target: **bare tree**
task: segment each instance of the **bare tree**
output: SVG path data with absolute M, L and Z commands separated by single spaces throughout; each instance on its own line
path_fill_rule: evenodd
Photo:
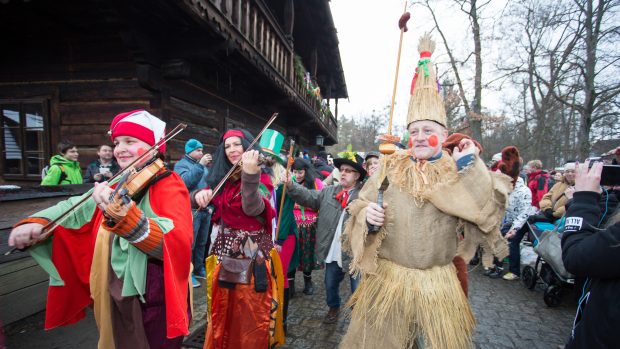
M 372 110 L 371 114 L 360 115 L 353 117 L 340 116 L 338 126 L 338 135 L 339 143 L 328 148 L 329 151 L 335 153 L 346 150 L 347 146 L 351 144 L 353 150 L 358 151 L 366 151 L 378 150 L 378 145 L 377 136 L 386 132 L 389 110 L 389 105 L 380 110 Z
M 617 20 L 620 9 L 620 2 L 616 0 L 573 0 L 576 10 L 576 14 L 584 26 L 583 32 L 576 32 L 580 40 L 580 46 L 571 53 L 571 65 L 568 69 L 576 71 L 579 75 L 576 83 L 579 87 L 576 97 L 573 101 L 565 99 L 559 87 L 556 98 L 566 105 L 577 110 L 580 116 L 580 126 L 578 135 L 579 143 L 578 155 L 582 158 L 588 157 L 591 144 L 590 139 L 592 128 L 595 123 L 609 117 L 618 118 L 618 109 L 613 107 L 617 103 L 620 92 L 620 80 L 618 76 L 620 57 L 617 51 L 617 41 L 620 35 L 620 26 Z M 605 50 L 605 54 L 601 54 L 600 50 Z
M 535 0 L 530 0 L 513 4 L 509 12 L 514 21 L 509 21 L 507 34 L 505 59 L 500 59 L 497 65 L 499 71 L 504 72 L 511 82 L 523 86 L 523 102 L 522 119 L 525 125 L 524 130 L 530 141 L 522 146 L 534 158 L 542 159 L 543 163 L 553 166 L 569 158 L 567 151 L 569 147 L 561 146 L 565 139 L 561 132 L 570 126 L 566 121 L 567 114 L 564 107 L 556 98 L 556 92 L 559 86 L 573 80 L 567 68 L 570 64 L 569 59 L 579 40 L 578 34 L 584 26 L 573 20 L 571 8 L 562 3 L 543 2 Z M 570 95 L 572 90 L 563 89 L 563 96 Z M 531 113 L 526 111 L 531 105 Z
M 482 77 L 482 52 L 480 18 L 480 10 L 485 6 L 490 3 L 490 0 L 481 2 L 477 0 L 453 0 L 468 17 L 469 19 L 473 36 L 473 50 L 466 59 L 460 61 L 455 57 L 447 38 L 438 21 L 431 0 L 425 0 L 417 2 L 426 7 L 430 13 L 434 23 L 435 27 L 441 38 L 449 58 L 450 64 L 455 77 L 456 83 L 465 113 L 467 124 L 470 130 L 472 137 L 482 142 L 482 123 L 483 119 L 482 110 L 482 90 L 483 86 Z M 459 70 L 459 65 L 467 61 L 473 55 L 475 60 L 474 93 L 471 102 L 465 92 L 465 88 Z

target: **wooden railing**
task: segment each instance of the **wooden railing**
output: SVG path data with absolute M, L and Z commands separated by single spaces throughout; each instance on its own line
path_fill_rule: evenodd
M 337 134 L 336 121 L 331 114 L 323 111 L 315 96 L 310 95 L 305 86 L 296 79 L 294 68 L 294 58 L 295 54 L 293 46 L 285 36 L 277 22 L 262 0 L 185 0 L 191 8 L 201 16 L 207 16 L 208 20 L 214 19 L 222 25 L 221 29 L 235 34 L 237 40 L 241 40 L 255 51 L 286 85 L 294 91 L 310 111 L 312 111 L 334 139 Z

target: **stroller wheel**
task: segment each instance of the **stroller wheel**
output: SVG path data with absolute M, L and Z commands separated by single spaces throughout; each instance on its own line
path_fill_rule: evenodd
M 531 290 L 535 287 L 537 279 L 536 271 L 530 266 L 526 266 L 523 268 L 522 275 L 522 281 L 525 287 Z
M 550 307 L 556 307 L 560 305 L 562 300 L 561 297 L 561 289 L 559 286 L 555 285 L 550 285 L 545 289 L 543 299 L 546 305 Z

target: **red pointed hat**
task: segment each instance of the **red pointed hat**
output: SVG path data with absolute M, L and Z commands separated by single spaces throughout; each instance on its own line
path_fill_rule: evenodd
M 134 137 L 152 146 L 165 137 L 165 129 L 166 123 L 144 110 L 136 110 L 119 114 L 114 118 L 110 126 L 109 134 L 110 134 L 112 140 L 119 136 L 129 136 Z M 166 147 L 164 143 L 159 149 L 159 153 L 165 153 Z

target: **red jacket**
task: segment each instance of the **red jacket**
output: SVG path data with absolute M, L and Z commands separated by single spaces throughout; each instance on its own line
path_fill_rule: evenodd
M 533 172 L 528 175 L 528 186 L 532 193 L 532 205 L 540 209 L 539 203 L 543 196 L 548 192 L 549 188 L 549 175 L 546 171 L 540 170 L 539 171 Z

